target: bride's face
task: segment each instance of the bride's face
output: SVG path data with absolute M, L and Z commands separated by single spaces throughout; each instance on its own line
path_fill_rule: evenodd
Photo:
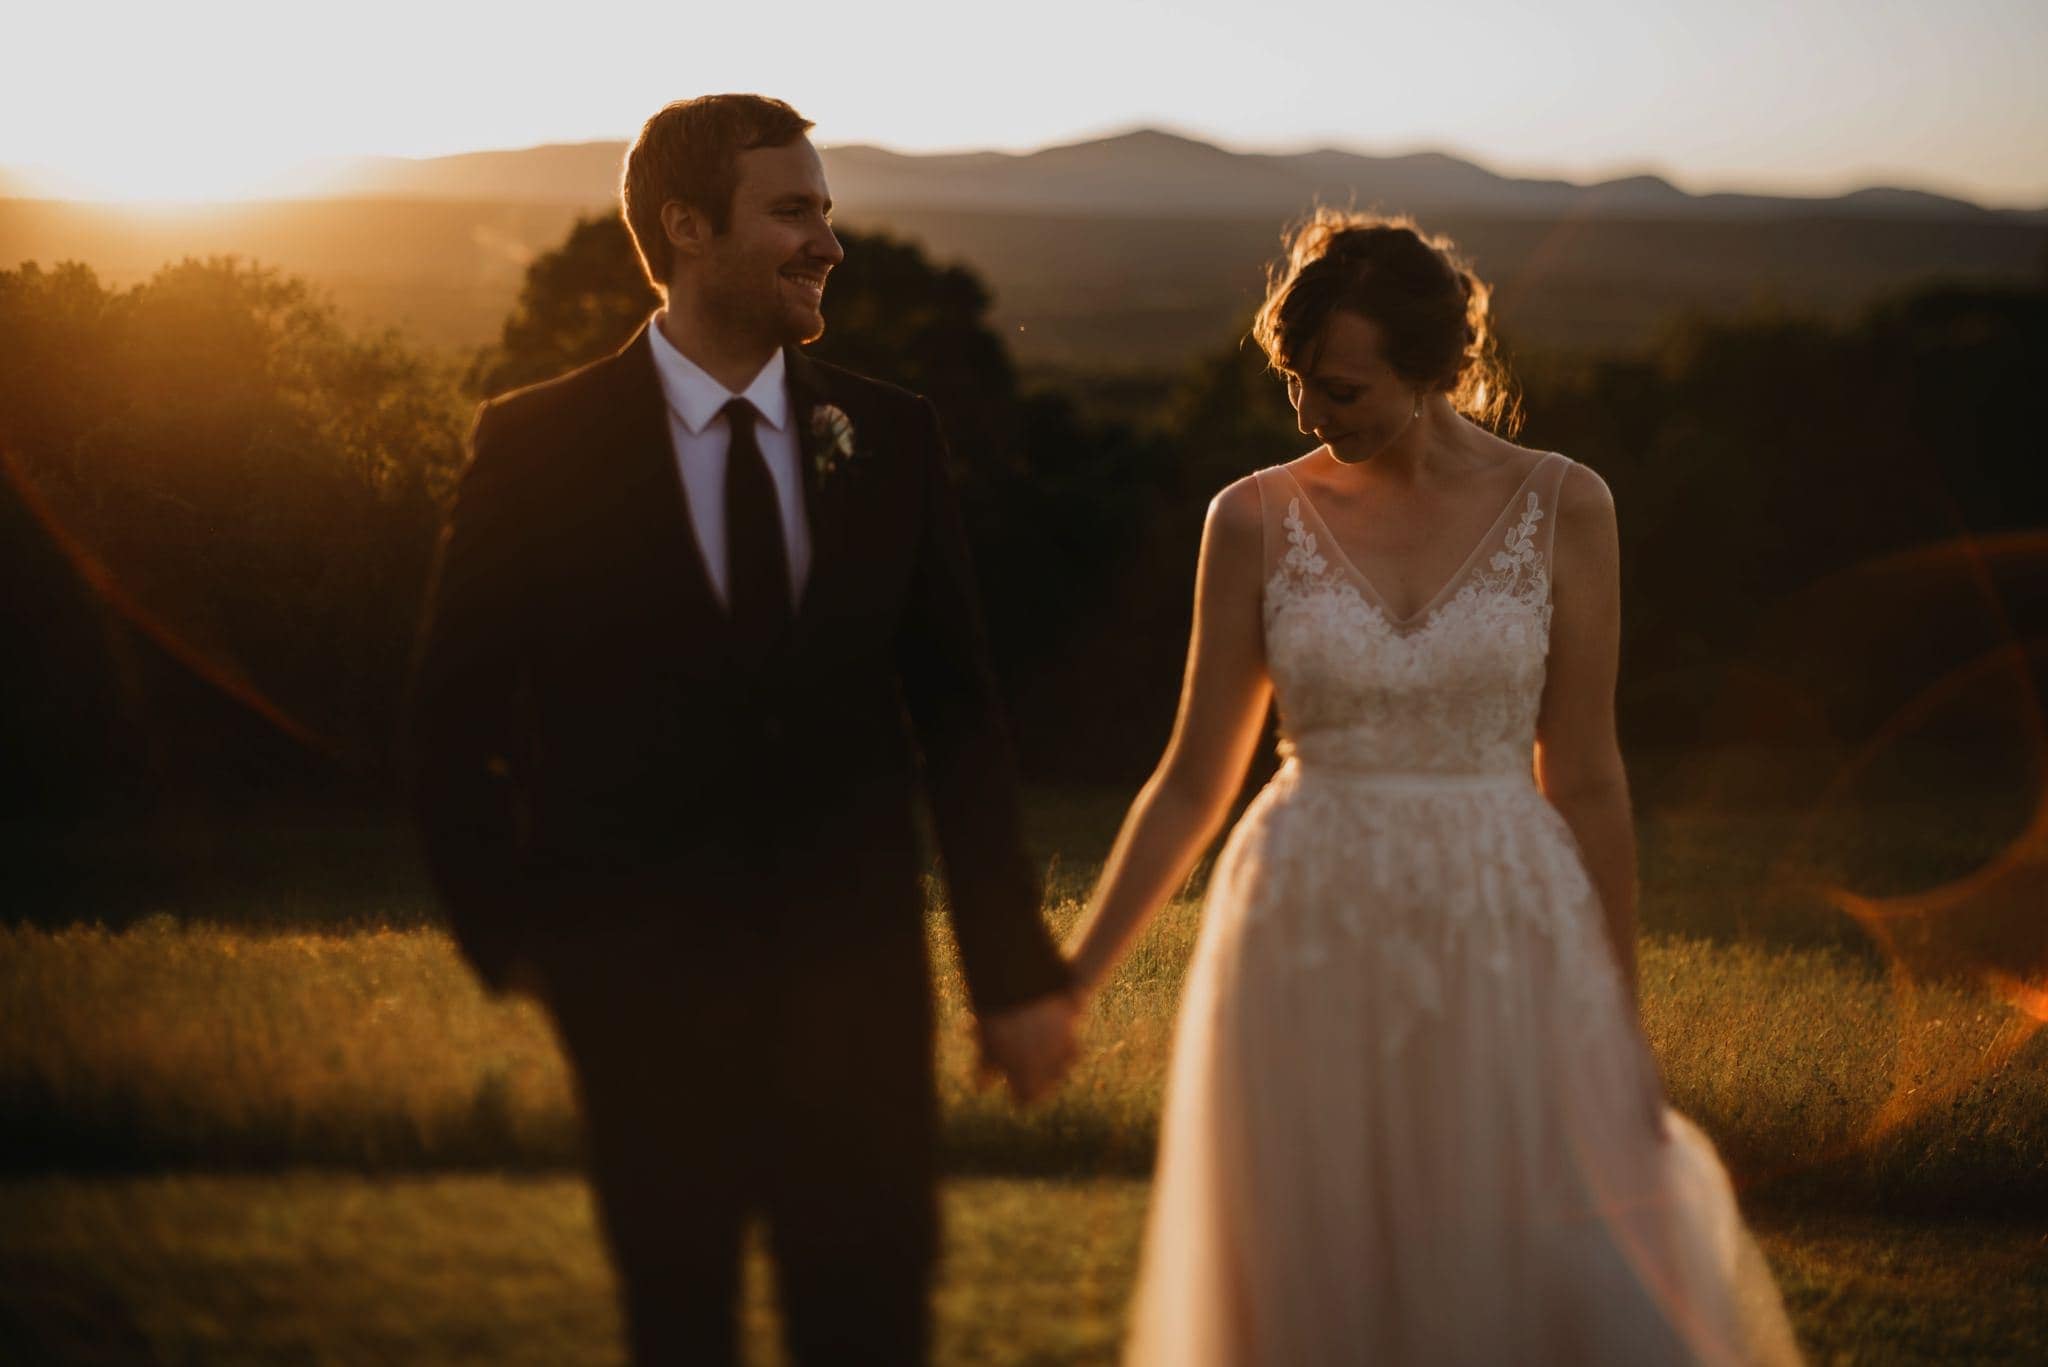
M 1359 463 L 1370 459 L 1398 438 L 1410 425 L 1422 395 L 1420 387 L 1396 374 L 1384 357 L 1380 327 L 1355 311 L 1334 311 L 1320 335 L 1304 351 L 1301 370 L 1284 372 L 1289 398 L 1297 413 L 1299 431 L 1319 439 L 1340 462 Z

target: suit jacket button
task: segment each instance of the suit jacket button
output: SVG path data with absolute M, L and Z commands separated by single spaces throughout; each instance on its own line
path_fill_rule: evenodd
M 764 739 L 772 743 L 780 741 L 783 735 L 783 726 L 777 718 L 771 716 L 762 718 L 761 731 Z

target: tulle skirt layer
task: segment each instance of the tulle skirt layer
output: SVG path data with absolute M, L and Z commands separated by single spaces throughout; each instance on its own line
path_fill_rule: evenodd
M 1710 1140 L 1680 1115 L 1648 1104 L 1647 1058 L 1604 936 L 1598 905 L 1567 827 L 1527 779 L 1419 779 L 1309 771 L 1290 763 L 1254 803 L 1229 839 L 1215 870 L 1180 1015 L 1128 1358 L 1145 1364 L 1738 1363 L 1798 1361 L 1782 1307 Z

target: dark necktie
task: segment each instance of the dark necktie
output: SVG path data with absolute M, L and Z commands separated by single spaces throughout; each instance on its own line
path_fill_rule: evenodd
M 764 662 L 786 631 L 791 615 L 789 568 L 776 489 L 753 432 L 757 411 L 747 399 L 734 398 L 722 410 L 731 431 L 725 486 L 728 568 L 728 603 L 743 659 L 756 666 Z

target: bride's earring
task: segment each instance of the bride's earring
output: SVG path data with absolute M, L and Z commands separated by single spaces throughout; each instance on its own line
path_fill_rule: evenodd
M 1418 389 L 1415 393 L 1415 397 L 1410 420 L 1419 419 L 1422 413 L 1422 392 Z

